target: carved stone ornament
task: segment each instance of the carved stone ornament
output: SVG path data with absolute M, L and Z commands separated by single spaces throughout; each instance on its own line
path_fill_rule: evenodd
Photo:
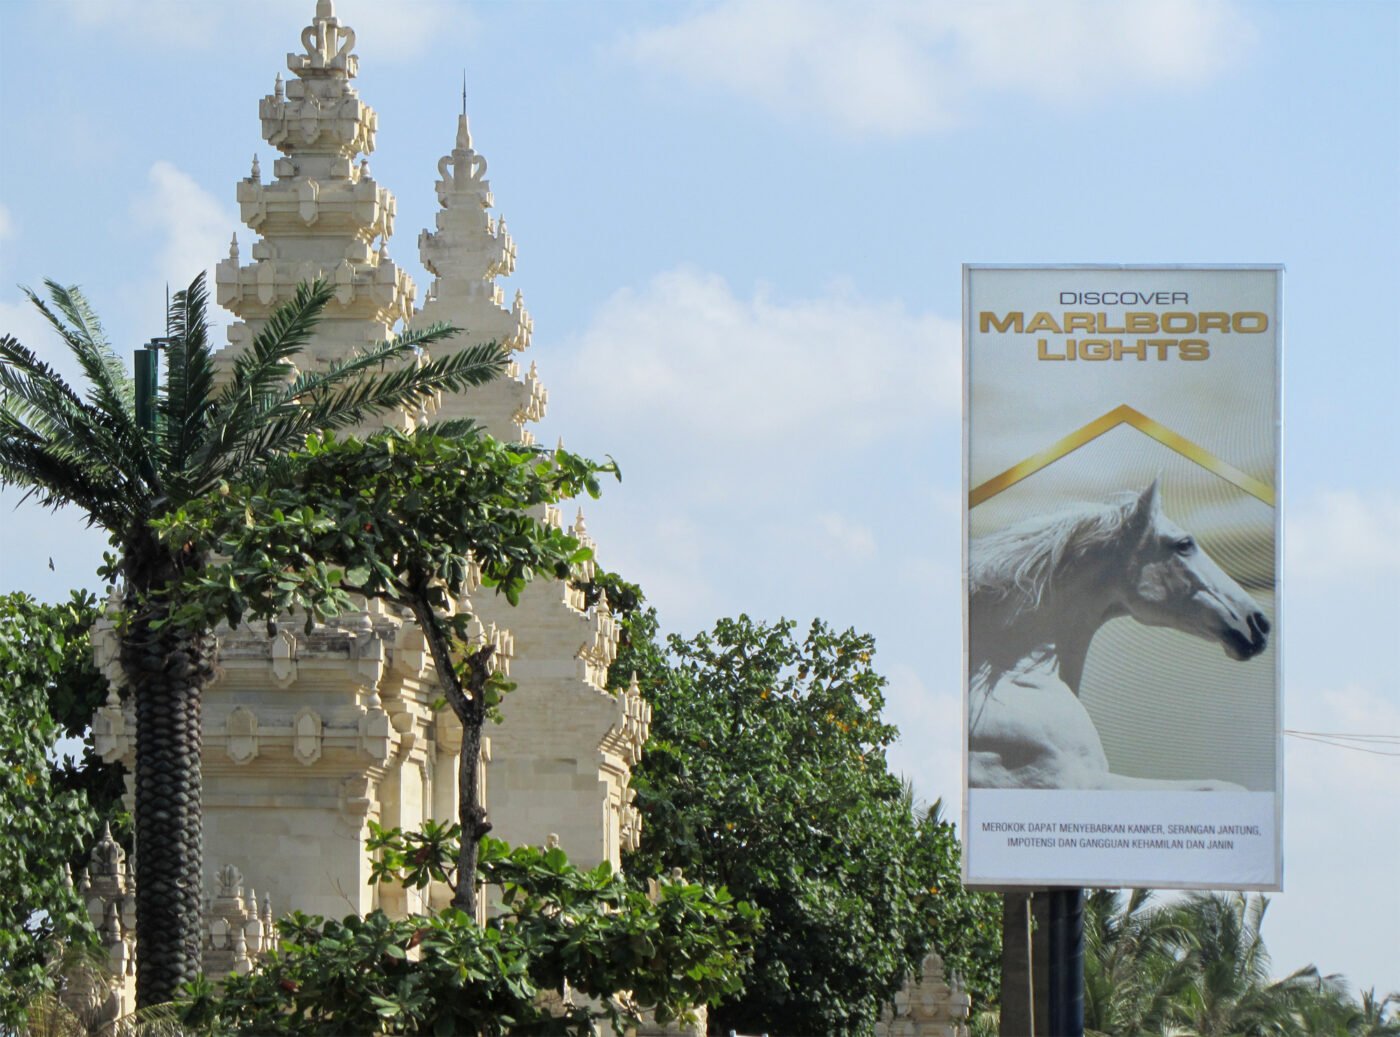
M 228 714 L 225 726 L 226 732 L 226 752 L 235 764 L 246 764 L 258 755 L 258 720 L 256 715 L 245 707 L 239 706 Z

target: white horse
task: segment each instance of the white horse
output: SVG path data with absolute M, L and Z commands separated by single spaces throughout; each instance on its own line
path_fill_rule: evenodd
M 973 787 L 1088 789 L 1239 789 L 1230 783 L 1210 779 L 1181 781 L 1137 778 L 1111 773 L 1098 731 L 1078 696 L 1088 649 L 1097 630 L 1110 619 L 1127 615 L 1146 625 L 1171 627 L 1220 644 L 1231 658 L 1244 661 L 1265 650 L 1270 624 L 1257 603 L 1200 548 L 1193 537 L 1162 514 L 1157 481 L 1143 492 L 1125 494 L 1106 504 L 1088 504 L 984 537 L 970 544 L 970 615 L 969 782 Z

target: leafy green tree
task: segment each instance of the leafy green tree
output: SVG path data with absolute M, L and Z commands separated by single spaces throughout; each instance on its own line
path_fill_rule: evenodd
M 50 713 L 50 699 L 73 691 L 74 659 L 87 649 L 85 617 L 92 611 L 91 599 L 77 594 L 68 605 L 44 606 L 22 593 L 0 596 L 0 752 L 6 764 L 0 768 L 0 815 L 5 821 L 0 837 L 0 1031 L 24 1025 L 27 1005 L 54 986 L 49 960 L 63 942 L 91 943 L 92 933 L 86 910 L 68 881 L 64 868 L 87 847 L 97 815 L 81 791 L 55 788 L 49 755 L 62 729 Z
M 0 336 L 0 484 L 20 487 L 46 507 L 75 506 L 109 534 L 115 551 L 105 575 L 122 586 L 126 619 L 120 633 L 122 667 L 137 710 L 136 782 L 138 1001 L 143 1006 L 171 999 L 178 984 L 198 970 L 202 850 L 200 744 L 200 693 L 211 679 L 215 643 L 209 627 L 170 621 L 174 601 L 166 590 L 206 564 L 207 557 L 186 543 L 159 539 L 149 523 L 235 477 L 252 478 L 270 459 L 319 430 L 352 428 L 376 414 L 487 380 L 502 371 L 504 358 L 495 346 L 474 347 L 419 365 L 418 348 L 451 333 L 445 327 L 403 336 L 315 372 L 297 373 L 291 362 L 308 340 L 333 291 L 324 283 L 306 286 L 270 319 L 233 366 L 225 383 L 216 387 L 202 276 L 176 296 L 170 315 L 173 337 L 167 349 L 167 375 L 149 428 L 138 419 L 134 387 L 80 291 L 47 281 L 50 302 L 29 296 L 70 350 L 88 382 L 83 395 L 10 335 Z
M 473 616 L 462 608 L 474 578 L 516 603 L 527 580 L 539 572 L 567 579 L 574 565 L 590 557 L 576 539 L 531 517 L 529 509 L 583 492 L 598 496 L 600 472 L 617 470 L 610 464 L 601 466 L 561 450 L 546 454 L 535 447 L 503 444 L 478 431 L 464 429 L 452 440 L 434 434 L 385 432 L 363 441 L 317 437 L 268 468 L 263 481 L 226 484 L 223 492 L 189 503 L 155 524 L 163 543 L 190 545 L 203 557 L 218 556 L 181 586 L 182 604 L 170 617 L 184 626 L 306 610 L 307 621 L 353 608 L 353 595 L 386 600 L 409 609 L 426 637 L 446 703 L 464 728 L 459 760 L 459 822 L 467 837 L 460 840 L 458 876 L 473 877 L 478 844 L 491 827 L 478 792 L 477 769 L 483 725 L 510 686 L 493 671 L 493 645 L 472 643 Z M 476 883 L 464 880 L 455 885 L 453 903 L 470 917 L 476 915 Z
M 881 719 L 884 680 L 873 669 L 874 639 L 851 631 L 836 632 L 817 621 L 801 639 L 790 622 L 764 625 L 741 615 L 689 640 L 671 637 L 665 655 L 655 641 L 655 613 L 639 612 L 628 619 L 627 642 L 614 669 L 614 684 L 634 670 L 654 710 L 651 742 L 632 779 L 643 820 L 642 847 L 626 861 L 628 869 L 642 875 L 676 867 L 701 882 L 720 883 L 764 912 L 764 927 L 743 993 L 725 999 L 710 1016 L 717 1031 L 869 1034 L 883 1007 L 913 972 L 935 935 L 948 964 L 983 991 L 995 980 L 1000 915 L 993 898 L 968 894 L 960 889 L 956 839 L 936 809 L 918 817 L 902 784 L 888 769 L 885 754 L 897 731 Z
M 637 1022 L 640 1007 L 653 1007 L 657 1018 L 667 1021 L 739 988 L 757 913 L 721 889 L 679 881 L 659 881 L 648 896 L 629 885 L 605 863 L 587 872 L 572 866 L 560 849 L 515 848 L 488 838 L 482 841 L 478 877 L 496 892 L 497 909 L 483 929 L 456 907 L 433 915 L 391 920 L 381 912 L 337 922 L 296 914 L 280 923 L 281 945 L 248 976 L 230 976 L 221 992 L 197 984 L 185 1009 L 186 1021 L 233 1034 L 592 1034 L 604 1018 L 620 1033 Z M 373 845 L 378 854 L 373 881 L 394 881 L 421 888 L 434 879 L 459 885 L 459 827 L 428 825 L 421 834 L 375 828 Z

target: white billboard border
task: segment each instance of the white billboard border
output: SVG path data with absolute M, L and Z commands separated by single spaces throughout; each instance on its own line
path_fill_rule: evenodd
M 962 263 L 962 327 L 961 496 L 961 567 L 960 582 L 962 625 L 961 678 L 961 817 L 963 838 L 960 865 L 962 886 L 973 890 L 1013 892 L 1049 888 L 1169 889 L 1173 890 L 1283 892 L 1284 772 L 1283 716 L 1284 706 L 1283 659 L 1284 601 L 1282 562 L 1285 552 L 1283 519 L 1285 458 L 1283 441 L 1285 340 L 1284 301 L 1285 264 L 1277 263 Z M 1274 274 L 1276 335 L 1275 340 L 1275 492 L 1274 641 L 1275 685 L 1274 882 L 1255 884 L 1226 884 L 1210 882 L 1181 882 L 1171 885 L 1090 878 L 1047 881 L 975 879 L 970 876 L 969 759 L 969 670 L 970 638 L 968 551 L 969 546 L 970 412 L 971 279 L 974 272 L 984 270 L 1019 271 L 1268 272 Z

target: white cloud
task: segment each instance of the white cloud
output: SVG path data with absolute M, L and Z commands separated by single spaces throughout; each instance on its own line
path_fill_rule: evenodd
M 761 290 L 748 299 L 737 296 L 720 276 L 684 269 L 658 275 L 643 291 L 621 290 L 606 303 L 572 352 L 576 359 L 569 394 L 580 393 L 598 407 L 624 414 L 631 428 L 651 426 L 661 435 L 734 443 L 778 436 L 804 454 L 813 439 L 867 443 L 879 436 L 909 432 L 932 417 L 954 414 L 959 404 L 959 331 L 955 322 L 927 314 L 909 314 L 897 303 L 871 302 L 840 293 L 828 297 L 780 303 Z
M 239 226 L 236 213 L 203 188 L 191 177 L 166 160 L 159 160 L 149 168 L 147 189 L 133 201 L 132 214 L 139 228 L 157 236 L 161 243 L 154 255 L 154 269 L 148 272 L 152 286 L 168 284 L 173 291 L 185 287 L 200 270 L 209 271 L 212 295 L 212 269 L 214 264 L 227 253 L 231 236 Z
M 619 516 L 602 504 L 590 504 L 585 508 L 591 532 L 599 537 L 598 564 L 629 579 L 640 580 L 648 601 L 659 609 L 668 629 L 692 631 L 706 625 L 720 612 L 720 599 L 711 580 L 716 572 L 713 559 L 707 557 L 707 530 L 683 511 L 670 512 L 661 507 L 639 522 L 629 522 L 625 515 L 620 526 L 616 521 Z
M 865 5 L 835 0 L 724 0 L 673 24 L 636 33 L 625 42 L 624 51 L 640 63 L 753 98 L 775 110 L 833 119 L 844 128 L 895 135 L 945 127 L 963 117 L 979 91 L 1007 91 L 1055 103 L 1076 102 L 1139 88 L 1175 89 L 1195 86 L 1219 73 L 1251 43 L 1254 30 L 1234 4 L 1207 0 L 1141 0 L 1127 5 L 1114 0 L 1000 0 L 994 3 L 904 0 Z
M 1287 574 L 1313 584 L 1378 586 L 1389 588 L 1394 601 L 1394 587 L 1400 579 L 1400 496 L 1382 491 L 1359 491 L 1349 489 L 1325 491 L 1299 505 L 1286 518 L 1285 531 Z
M 888 754 L 891 770 L 912 781 L 919 792 L 927 797 L 943 797 L 943 817 L 960 822 L 962 774 L 961 755 L 962 710 L 960 689 L 955 686 L 931 691 L 914 668 L 908 664 L 877 659 L 877 666 L 887 679 L 885 719 L 899 727 L 900 737 Z
M 826 553 L 837 559 L 849 562 L 865 560 L 874 556 L 876 552 L 875 538 L 871 529 L 834 512 L 827 512 L 817 517 L 818 524 L 825 540 Z
M 559 346 L 566 363 L 544 370 L 552 394 L 550 421 L 567 430 L 586 430 L 589 442 L 571 444 L 586 453 L 612 452 L 622 465 L 626 481 L 589 508 L 589 522 L 603 548 L 605 565 L 640 579 L 667 623 L 691 630 L 736 605 L 760 615 L 847 615 L 853 595 L 878 592 L 880 567 L 860 564 L 853 584 L 851 563 L 876 558 L 884 545 L 921 528 L 922 503 L 909 504 L 904 474 L 923 463 L 939 421 L 952 436 L 960 397 L 958 326 L 951 320 L 862 297 L 846 286 L 817 298 L 778 300 L 761 289 L 742 296 L 716 275 L 682 268 L 659 275 L 642 288 L 615 293 L 576 339 Z M 885 512 L 897 517 L 894 536 L 879 518 Z

